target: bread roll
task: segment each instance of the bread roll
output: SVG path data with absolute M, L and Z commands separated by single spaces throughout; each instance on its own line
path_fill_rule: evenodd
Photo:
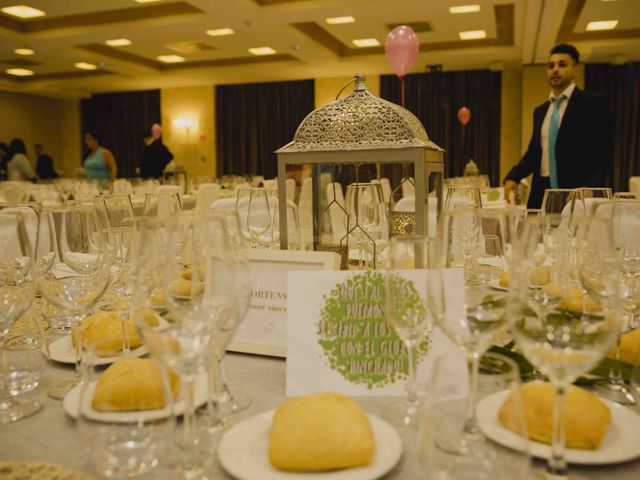
M 510 284 L 512 276 L 512 271 L 510 270 L 506 270 L 508 271 L 503 272 L 499 280 L 499 285 L 504 288 L 508 288 Z
M 112 356 L 122 351 L 123 347 L 123 324 L 119 312 L 100 312 L 86 318 L 82 321 L 81 325 L 82 347 L 86 348 L 91 344 L 95 344 L 96 354 L 100 356 Z M 129 345 L 132 350 L 142 345 L 142 343 L 132 318 L 123 323 L 129 340 Z M 77 338 L 75 332 L 72 336 L 72 343 L 76 346 Z
M 620 342 L 620 360 L 631 365 L 640 364 L 640 329 L 636 329 L 628 333 L 621 335 Z M 613 347 L 607 356 L 611 358 L 615 358 L 615 350 Z
M 299 471 L 323 471 L 362 466 L 370 464 L 375 452 L 375 442 L 369 421 L 359 405 L 349 398 L 337 393 L 326 392 L 307 396 L 289 399 L 281 404 L 275 412 L 269 435 L 268 457 L 272 465 L 282 470 Z
M 571 287 L 566 291 L 560 307 L 562 309 L 578 313 L 593 313 L 598 312 L 602 309 L 599 303 L 579 289 Z
M 163 288 L 159 288 L 153 292 L 151 296 L 151 302 L 154 307 L 162 307 L 166 305 L 166 301 L 164 289 Z
M 204 292 L 204 283 L 199 281 L 193 282 L 189 280 L 182 278 L 178 278 L 171 282 L 170 287 L 170 291 L 172 295 L 184 297 L 188 297 L 200 295 Z
M 92 406 L 95 410 L 103 412 L 148 410 L 165 408 L 167 401 L 165 388 L 161 371 L 154 359 L 126 358 L 117 361 L 108 367 L 102 374 L 98 380 L 92 400 Z M 179 385 L 179 377 L 170 371 L 169 378 L 171 393 L 175 398 Z
M 551 271 L 550 267 L 539 266 L 532 268 L 529 272 L 528 281 L 531 286 L 537 286 L 535 287 L 543 286 L 547 284 L 551 281 Z
M 597 449 L 601 443 L 611 419 L 611 414 L 608 407 L 593 394 L 581 388 L 574 386 L 570 386 L 567 393 L 567 402 L 565 412 L 565 426 L 566 446 L 570 448 L 589 449 Z M 548 382 L 532 382 L 521 387 L 522 399 L 527 430 L 530 439 L 551 445 L 554 387 Z M 521 433 L 520 421 L 517 412 L 519 404 L 513 391 L 506 400 L 499 413 L 499 420 L 503 425 L 517 433 Z

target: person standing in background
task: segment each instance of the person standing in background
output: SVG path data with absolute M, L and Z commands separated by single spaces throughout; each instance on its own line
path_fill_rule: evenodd
M 532 136 L 527 150 L 520 162 L 512 168 L 504 179 L 505 198 L 509 199 L 511 192 L 515 193 L 518 182 L 533 173 L 533 180 L 528 203 L 528 208 L 540 208 L 545 189 L 554 188 L 600 187 L 606 186 L 613 162 L 613 140 L 612 121 L 606 98 L 577 88 L 574 82 L 580 71 L 579 53 L 574 46 L 567 44 L 558 44 L 551 50 L 547 68 L 547 79 L 552 90 L 547 101 L 534 110 Z
M 7 180 L 7 167 L 8 157 L 7 159 L 8 145 L 4 142 L 0 142 L 0 181 Z
M 107 180 L 111 183 L 117 178 L 117 165 L 114 157 L 110 150 L 105 148 L 100 145 L 100 136 L 95 132 L 87 132 L 85 135 L 85 143 L 89 151 L 84 161 L 83 165 L 87 173 L 87 179 L 92 180 Z
M 163 171 L 167 164 L 174 158 L 172 153 L 168 149 L 162 142 L 162 129 L 161 125 L 154 123 L 151 127 L 151 136 L 145 138 L 147 144 L 143 152 L 143 156 L 140 163 L 140 176 L 143 178 L 155 178 L 163 176 Z
M 58 175 L 54 168 L 53 164 L 53 160 L 48 154 L 44 153 L 44 149 L 42 144 L 34 144 L 34 150 L 37 156 L 36 165 L 36 172 L 40 179 L 53 179 L 58 178 Z
M 23 140 L 15 137 L 9 144 L 7 155 L 7 172 L 8 180 L 15 181 L 24 181 L 29 180 L 33 182 L 37 182 L 38 178 L 27 156 L 27 152 Z

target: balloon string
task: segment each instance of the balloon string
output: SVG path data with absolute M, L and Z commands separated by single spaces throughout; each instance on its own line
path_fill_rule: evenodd
M 404 77 L 401 77 L 401 104 L 404 109 L 405 106 L 405 94 L 404 81 Z

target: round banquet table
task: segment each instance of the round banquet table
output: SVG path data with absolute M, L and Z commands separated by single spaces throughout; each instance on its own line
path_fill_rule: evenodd
M 31 417 L 0 427 L 0 461 L 44 461 L 87 473 L 91 472 L 73 421 L 63 411 L 61 402 L 49 398 L 46 394 L 48 387 L 72 376 L 73 368 L 54 364 L 49 366 L 40 386 L 30 394 L 38 398 L 44 405 L 43 409 Z M 248 395 L 252 400 L 252 404 L 248 409 L 231 416 L 232 424 L 258 413 L 275 408 L 285 397 L 285 363 L 284 359 L 229 353 L 225 362 L 231 390 Z M 586 479 L 635 480 L 640 479 L 640 458 L 626 463 L 598 466 L 571 466 L 572 480 Z M 382 479 L 408 480 L 428 478 L 424 467 L 418 462 L 416 450 L 416 431 L 400 431 L 404 450 L 400 463 Z M 395 399 L 376 397 L 359 397 L 358 401 L 366 412 L 381 417 L 386 406 Z M 232 479 L 215 462 L 214 479 Z M 544 463 L 536 459 L 534 466 L 535 470 L 542 471 Z M 166 478 L 157 472 L 144 478 Z

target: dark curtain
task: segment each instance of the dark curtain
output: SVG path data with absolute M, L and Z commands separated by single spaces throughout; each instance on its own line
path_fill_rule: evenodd
M 160 123 L 161 116 L 160 103 L 160 90 L 96 94 L 87 99 L 81 100 L 81 119 L 83 134 L 89 131 L 96 131 L 101 137 L 101 145 L 112 151 L 118 166 L 118 176 L 123 178 L 136 176 L 135 169 L 139 164 L 144 147 L 143 138 L 144 133 L 149 130 L 153 123 Z
M 472 159 L 477 163 L 481 173 L 489 175 L 492 185 L 500 185 L 500 153 L 501 73 L 484 70 L 445 72 L 440 71 L 418 74 L 410 74 L 405 77 L 405 107 L 415 115 L 423 123 L 431 140 L 446 150 L 445 157 L 445 177 L 461 176 L 467 162 Z M 381 75 L 380 80 L 380 97 L 401 105 L 401 82 L 395 75 Z M 458 110 L 465 105 L 471 112 L 471 120 L 466 126 L 462 126 L 457 117 Z
M 274 151 L 291 141 L 299 124 L 314 108 L 314 80 L 297 81 L 216 86 L 216 116 L 217 174 L 259 174 L 269 178 L 277 177 L 277 163 Z
M 603 94 L 608 98 L 614 124 L 614 163 L 612 175 L 613 186 L 615 191 L 628 191 L 628 177 L 640 175 L 640 61 L 623 65 L 597 64 L 585 64 L 585 90 Z

